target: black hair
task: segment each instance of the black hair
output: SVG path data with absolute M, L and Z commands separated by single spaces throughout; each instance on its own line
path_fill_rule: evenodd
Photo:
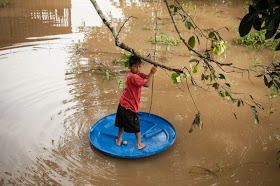
M 142 62 L 140 58 L 136 56 L 131 56 L 129 59 L 129 66 L 132 67 L 132 65 L 137 64 L 141 64 Z

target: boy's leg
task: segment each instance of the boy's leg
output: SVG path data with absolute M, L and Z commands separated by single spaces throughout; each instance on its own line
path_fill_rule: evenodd
M 116 145 L 120 146 L 122 141 L 122 136 L 124 129 L 123 127 L 119 127 L 118 134 L 118 139 L 116 141 Z
M 138 133 L 135 133 L 137 141 L 137 149 L 139 150 L 144 148 L 145 146 L 146 148 L 146 144 L 145 143 L 141 143 L 141 136 L 140 132 L 136 132 Z

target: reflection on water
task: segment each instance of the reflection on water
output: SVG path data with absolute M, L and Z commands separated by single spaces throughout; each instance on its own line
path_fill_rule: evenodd
M 45 10 L 31 10 L 31 19 L 34 20 L 39 20 L 43 22 L 43 24 L 51 24 L 51 26 L 58 27 L 69 27 L 70 24 L 71 26 L 71 18 L 70 20 L 68 19 L 72 17 L 68 15 L 70 14 L 69 9 L 70 8 L 65 8 L 63 9 Z
M 8 46 L 17 43 L 26 41 L 25 39 L 29 37 L 37 37 L 49 35 L 54 35 L 71 33 L 71 0 L 65 0 L 57 1 L 53 0 L 47 1 L 38 1 L 31 0 L 27 1 L 11 1 L 7 7 L 1 8 L 0 13 L 0 23 L 1 27 L 0 32 L 0 47 Z
M 125 74 L 121 74 L 123 67 L 115 62 L 121 55 L 122 51 L 115 47 L 111 32 L 102 23 L 89 0 L 40 1 L 27 0 L 12 3 L 4 9 L 0 9 L 1 32 L 0 41 L 0 128 L 0 185 L 10 184 L 29 185 L 110 185 L 131 185 L 135 184 L 160 185 L 277 185 L 280 181 L 275 152 L 279 149 L 279 140 L 272 135 L 279 132 L 279 115 L 273 115 L 270 120 L 264 112 L 260 112 L 260 126 L 254 126 L 250 109 L 244 108 L 235 110 L 239 120 L 235 120 L 231 112 L 233 108 L 224 100 L 213 94 L 191 86 L 191 90 L 199 108 L 205 125 L 203 129 L 187 134 L 195 112 L 190 96 L 185 92 L 179 91 L 164 71 L 159 69 L 155 77 L 155 85 L 152 112 L 165 118 L 175 125 L 177 136 L 175 144 L 166 151 L 148 158 L 136 160 L 120 160 L 106 156 L 93 149 L 87 136 L 91 125 L 104 116 L 116 111 L 121 91 L 118 87 L 115 79 L 102 83 L 105 69 L 109 68 L 115 72 L 120 79 L 125 79 Z M 153 52 L 153 45 L 147 41 L 153 35 L 155 8 L 155 2 L 159 3 L 157 11 L 160 20 L 160 32 L 175 34 L 174 29 L 167 18 L 166 8 L 162 1 L 108 0 L 98 0 L 102 9 L 117 28 L 121 26 L 124 20 L 131 15 L 138 18 L 127 22 L 120 35 L 124 41 L 146 55 Z M 232 6 L 226 1 L 221 5 L 215 1 L 202 0 L 197 2 L 197 9 L 202 10 L 204 2 L 208 7 L 205 12 L 197 11 L 195 20 L 205 28 L 218 24 L 217 27 L 222 27 L 226 23 L 230 30 L 225 36 L 230 43 L 235 32 L 234 28 L 238 23 L 237 15 L 245 14 L 243 0 L 232 2 Z M 268 62 L 274 56 L 270 51 L 256 52 L 248 48 L 232 46 L 228 50 L 227 60 L 250 66 L 252 57 L 258 57 L 264 62 Z M 162 63 L 171 66 L 184 66 L 191 54 L 181 45 L 167 53 L 164 47 L 159 47 L 158 56 Z M 266 100 L 265 91 L 258 79 L 253 79 L 255 86 L 239 75 L 229 75 L 242 93 L 248 89 L 258 101 Z M 222 166 L 224 172 L 219 171 L 214 174 L 189 174 L 196 164 L 216 171 L 217 164 Z M 143 88 L 141 102 L 141 111 L 149 111 L 151 90 Z M 150 66 L 146 63 L 141 70 L 149 72 Z M 73 44 L 82 41 L 77 46 L 79 50 L 73 49 Z M 273 106 L 279 110 L 280 106 L 278 102 Z

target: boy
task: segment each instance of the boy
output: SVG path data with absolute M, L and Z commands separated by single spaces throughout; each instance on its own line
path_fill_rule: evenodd
M 131 133 L 135 133 L 137 141 L 137 149 L 139 150 L 145 147 L 147 145 L 141 142 L 140 126 L 139 122 L 138 113 L 140 101 L 141 93 L 141 86 L 148 87 L 151 85 L 152 79 L 154 74 L 157 70 L 155 66 L 151 68 L 150 73 L 147 75 L 141 72 L 141 64 L 142 62 L 140 58 L 135 56 L 131 56 L 129 60 L 129 64 L 130 72 L 128 73 L 124 91 L 121 96 L 116 116 L 115 126 L 119 128 L 118 134 L 118 138 L 116 141 L 116 145 L 120 146 L 122 142 L 122 137 L 123 131 Z

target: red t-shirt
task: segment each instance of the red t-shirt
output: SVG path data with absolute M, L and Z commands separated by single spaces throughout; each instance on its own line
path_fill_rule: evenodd
M 120 101 L 120 105 L 125 108 L 137 113 L 139 110 L 140 101 L 141 93 L 141 87 L 145 84 L 145 80 L 147 76 L 146 74 L 142 73 L 134 74 L 131 72 L 129 72 L 127 76 L 127 78 L 124 91 L 121 96 Z

